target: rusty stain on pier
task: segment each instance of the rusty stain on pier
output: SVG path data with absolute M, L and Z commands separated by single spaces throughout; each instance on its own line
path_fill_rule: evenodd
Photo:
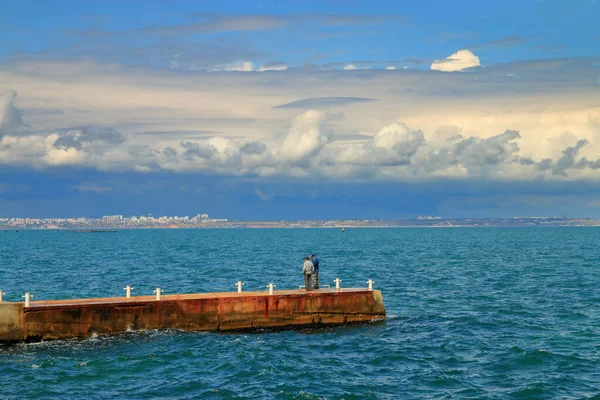
M 0 342 L 12 342 L 33 341 L 116 334 L 134 330 L 165 329 L 179 329 L 191 331 L 220 331 L 270 329 L 293 329 L 312 326 L 336 325 L 385 319 L 386 314 L 381 291 L 364 289 L 323 289 L 307 292 L 303 290 L 280 290 L 271 295 L 263 291 L 237 293 L 233 292 L 162 295 L 160 301 L 154 296 L 119 297 L 63 300 L 31 301 L 29 307 L 24 307 L 24 303 L 0 302 Z

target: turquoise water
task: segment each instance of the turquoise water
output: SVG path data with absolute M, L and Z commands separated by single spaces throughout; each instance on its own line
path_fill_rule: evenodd
M 172 293 L 235 290 L 235 281 L 244 280 L 246 290 L 266 290 L 266 283 L 274 281 L 278 290 L 302 285 L 301 258 L 315 251 L 321 258 L 321 280 L 331 282 L 339 276 L 344 287 L 364 286 L 370 277 L 382 291 L 389 318 L 385 323 L 296 332 L 244 334 L 193 333 L 174 331 L 133 332 L 117 336 L 47 342 L 0 348 L 0 399 L 51 398 L 86 399 L 122 398 L 215 399 L 252 398 L 297 399 L 379 399 L 466 398 L 487 399 L 586 398 L 600 395 L 600 228 L 449 228 L 441 229 L 346 229 L 345 234 L 336 229 L 238 230 L 138 230 L 109 233 L 37 232 L 0 232 L 0 289 L 8 292 L 4 300 L 15 301 L 27 290 L 39 299 L 122 296 L 124 284 L 132 284 L 136 295 L 149 295 L 157 285 Z

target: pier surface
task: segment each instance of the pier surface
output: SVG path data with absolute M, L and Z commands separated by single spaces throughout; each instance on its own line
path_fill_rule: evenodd
M 307 292 L 303 290 L 277 290 L 272 295 L 264 291 L 238 293 L 234 292 L 162 295 L 159 301 L 155 296 L 144 296 L 61 300 L 31 301 L 28 308 L 22 303 L 0 302 L 0 343 L 25 342 L 123 333 L 128 331 L 171 328 L 192 331 L 230 331 L 234 330 L 287 329 L 336 325 L 385 319 L 386 313 L 381 292 L 376 290 L 344 288 L 340 290 L 334 289 L 320 289 Z

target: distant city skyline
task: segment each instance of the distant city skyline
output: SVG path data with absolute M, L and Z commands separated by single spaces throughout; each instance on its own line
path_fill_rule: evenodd
M 192 216 L 186 215 L 160 215 L 155 216 L 149 213 L 149 214 L 126 215 L 120 214 L 96 216 L 75 216 L 77 217 L 60 216 L 31 217 L 27 216 L 9 217 L 0 215 L 0 221 L 11 220 L 30 220 L 34 221 L 45 220 L 74 220 L 83 219 L 96 220 L 109 223 L 117 223 L 122 221 L 155 220 L 162 220 L 191 221 L 195 222 L 200 221 L 228 221 L 228 218 L 212 218 L 207 214 L 203 213 Z M 547 218 L 560 219 L 573 219 L 563 215 L 544 216 L 542 215 L 531 216 L 525 215 L 517 215 L 509 217 L 500 217 L 478 218 L 481 219 L 518 218 L 547 219 Z M 426 220 L 461 219 L 469 219 L 469 217 L 455 218 L 436 215 L 422 215 L 411 218 L 405 217 L 397 219 Z M 383 220 L 379 218 L 373 218 L 373 220 Z M 590 217 L 577 217 L 580 218 L 592 218 Z M 313 219 L 317 221 L 322 219 Z
M 173 229 L 180 228 L 318 228 L 352 227 L 357 228 L 414 227 L 512 227 L 543 226 L 600 226 L 600 219 L 584 218 L 568 218 L 563 215 L 550 217 L 536 216 L 518 216 L 507 218 L 445 218 L 438 216 L 421 216 L 411 219 L 363 219 L 289 220 L 270 221 L 252 220 L 230 220 L 226 218 L 209 218 L 209 214 L 198 214 L 192 217 L 186 216 L 135 216 L 125 217 L 121 215 L 111 215 L 98 218 L 81 217 L 73 218 L 10 218 L 0 217 L 0 228 L 6 231 L 23 229 L 28 230 L 67 230 L 88 231 L 98 229 L 132 229 L 165 228 Z
M 229 221 L 225 218 L 209 218 L 209 214 L 198 214 L 194 216 L 162 216 L 154 217 L 149 215 L 145 216 L 133 216 L 125 217 L 122 215 L 107 215 L 100 217 L 87 217 L 63 218 L 58 217 L 38 218 L 23 217 L 17 218 L 8 218 L 0 216 L 0 227 L 55 229 L 76 228 L 117 227 L 129 228 L 136 227 L 191 227 L 201 225 L 220 226 L 218 225 Z

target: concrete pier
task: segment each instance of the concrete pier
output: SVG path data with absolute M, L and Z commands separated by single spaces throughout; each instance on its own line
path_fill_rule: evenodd
M 169 328 L 193 331 L 246 331 L 264 329 L 295 329 L 303 327 L 341 325 L 348 323 L 363 322 L 385 319 L 386 313 L 381 292 L 377 290 L 344 288 L 343 290 L 321 289 L 308 292 L 301 290 L 275 290 L 271 296 L 268 292 L 240 292 L 161 295 L 159 301 L 156 296 L 142 296 L 65 300 L 31 301 L 28 308 L 22 303 L 0 302 L 0 343 L 28 342 L 45 340 L 115 334 L 136 330 L 163 329 Z

